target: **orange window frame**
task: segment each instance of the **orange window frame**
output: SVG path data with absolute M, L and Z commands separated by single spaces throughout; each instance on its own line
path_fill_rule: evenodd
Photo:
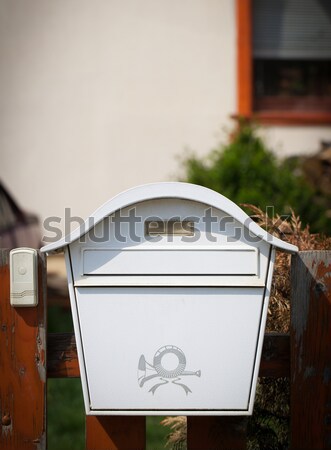
M 237 107 L 238 115 L 250 119 L 254 119 L 258 122 L 263 124 L 288 125 L 327 125 L 331 124 L 331 112 L 320 111 L 283 111 L 279 110 L 271 111 L 254 111 L 253 92 L 253 63 L 252 40 L 252 0 L 236 0 L 237 50 Z

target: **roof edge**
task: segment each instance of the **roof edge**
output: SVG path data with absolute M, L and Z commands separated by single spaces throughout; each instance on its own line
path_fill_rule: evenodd
M 78 239 L 89 231 L 92 227 L 96 225 L 106 217 L 118 210 L 140 202 L 160 198 L 178 198 L 195 201 L 206 204 L 221 210 L 233 217 L 244 226 L 253 234 L 277 248 L 290 253 L 297 253 L 298 247 L 288 243 L 270 234 L 262 228 L 255 222 L 236 204 L 224 196 L 208 188 L 193 184 L 181 182 L 161 182 L 142 185 L 132 188 L 121 193 L 110 199 L 95 211 L 83 224 L 61 239 L 53 243 L 46 245 L 41 248 L 41 252 L 50 253 L 58 252 L 65 247 Z

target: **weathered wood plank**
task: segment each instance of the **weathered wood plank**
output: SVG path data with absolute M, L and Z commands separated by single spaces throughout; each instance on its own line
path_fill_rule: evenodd
M 291 450 L 320 449 L 331 449 L 331 251 L 310 251 L 300 253 L 292 259 L 292 288 L 291 311 Z
M 86 450 L 145 450 L 145 446 L 146 434 L 145 417 L 143 416 L 138 417 L 134 416 L 86 416 Z
M 187 446 L 188 450 L 200 450 L 204 449 L 213 450 L 242 450 L 246 449 L 246 426 L 247 422 L 246 418 L 240 417 L 201 416 L 191 416 L 187 418 Z
M 286 334 L 274 333 L 265 334 L 264 339 L 261 360 L 259 374 L 260 377 L 271 377 L 273 378 L 290 377 L 290 336 Z
M 1 379 L 0 386 L 0 409 L 1 419 L 0 448 L 16 450 L 46 449 L 46 442 L 45 423 L 46 417 L 45 410 L 46 400 L 46 347 L 45 330 L 46 320 L 44 304 L 46 290 L 45 261 L 44 257 L 39 255 L 38 273 L 39 279 L 39 303 L 37 307 L 27 308 L 14 308 L 10 306 L 9 290 L 10 286 L 9 278 L 8 251 L 0 250 L 0 375 Z
M 48 351 L 47 376 L 51 378 L 68 377 L 80 377 L 77 355 L 74 333 L 52 333 L 48 335 Z M 290 340 L 289 335 L 283 334 L 266 334 L 264 340 L 259 376 L 268 377 L 288 377 L 290 372 Z
M 48 349 L 47 368 L 47 377 L 53 378 L 78 377 L 80 376 L 76 343 L 74 333 L 50 333 L 48 336 L 47 345 Z

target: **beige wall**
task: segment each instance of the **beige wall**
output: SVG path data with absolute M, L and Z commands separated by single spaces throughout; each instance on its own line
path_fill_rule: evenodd
M 272 127 L 266 127 L 261 130 L 261 134 L 270 148 L 281 158 L 292 155 L 301 154 L 309 154 L 316 153 L 320 148 L 320 142 L 323 140 L 331 141 L 331 127 L 327 126 L 276 126 Z
M 64 207 L 72 207 L 72 214 L 86 217 L 97 207 L 117 192 L 137 184 L 174 179 L 181 173 L 177 157 L 186 148 L 194 149 L 200 155 L 207 153 L 220 140 L 224 139 L 224 127 L 231 124 L 228 118 L 236 110 L 236 40 L 234 0 L 0 0 L 0 177 L 26 208 L 40 213 L 43 218 L 52 215 L 64 216 Z M 316 150 L 320 138 L 331 138 L 330 129 L 288 129 L 278 128 L 267 131 L 271 145 L 276 144 L 282 154 Z

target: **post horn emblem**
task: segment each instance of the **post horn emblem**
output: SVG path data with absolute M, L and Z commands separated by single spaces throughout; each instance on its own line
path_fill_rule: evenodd
M 154 395 L 155 391 L 161 386 L 170 383 L 170 382 L 184 389 L 186 396 L 189 392 L 193 392 L 184 384 L 179 382 L 183 376 L 194 376 L 201 377 L 201 370 L 195 371 L 186 371 L 186 358 L 184 352 L 178 347 L 171 345 L 166 345 L 157 350 L 153 359 L 153 365 L 147 362 L 143 354 L 140 357 L 138 365 L 138 382 L 141 389 L 147 381 L 157 378 L 163 382 L 154 384 L 149 390 Z M 170 370 L 169 370 L 162 365 L 162 360 L 166 354 L 174 354 L 177 358 L 177 366 Z

